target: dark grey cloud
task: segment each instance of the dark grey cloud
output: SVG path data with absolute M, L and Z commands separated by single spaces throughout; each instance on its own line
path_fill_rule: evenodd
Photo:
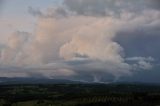
M 128 11 L 132 12 L 141 13 L 143 10 L 148 9 L 159 9 L 160 5 L 158 4 L 160 4 L 158 0 L 64 0 L 64 4 L 68 10 L 78 15 L 93 16 L 106 16 L 110 15 L 119 16 L 124 11 Z
M 122 78 L 118 80 L 120 81 L 125 82 L 135 82 L 150 83 L 156 83 L 160 84 L 160 76 L 159 78 L 160 72 L 159 70 L 160 66 L 159 65 L 155 66 L 151 71 L 143 71 L 135 72 L 133 76 L 127 76 L 121 77 Z
M 107 0 L 99 0 L 97 3 L 97 0 L 64 0 L 64 5 L 71 11 L 75 12 L 76 14 L 85 15 L 100 15 L 105 16 L 106 14 L 106 10 Z
M 28 8 L 28 13 L 32 15 L 33 16 L 39 17 L 43 18 L 41 17 L 46 18 L 56 18 L 67 17 L 68 15 L 67 10 L 66 12 L 65 8 L 59 7 L 53 9 L 53 8 L 48 9 L 48 11 L 47 12 L 43 12 L 43 11 L 37 8 L 29 7 Z
M 135 29 L 131 31 L 126 31 L 128 30 L 118 32 L 116 37 L 115 40 L 117 42 L 124 48 L 125 52 L 125 53 L 128 57 L 139 56 L 151 56 L 157 60 L 158 61 L 160 61 L 160 55 L 159 57 L 160 51 L 159 47 L 160 39 L 160 35 L 159 37 L 160 31 L 160 25 L 158 25 L 154 27 L 138 27 Z
M 136 13 L 137 15 L 141 14 L 144 10 L 153 9 L 159 10 L 160 4 L 158 0 L 64 0 L 62 6 L 59 6 L 55 8 L 50 8 L 48 12 L 47 13 L 42 11 L 42 10 L 36 8 L 30 7 L 29 6 L 28 11 L 31 15 L 36 16 L 38 16 L 47 18 L 58 17 L 65 17 L 71 15 L 79 15 L 90 16 L 101 17 L 110 16 L 117 17 L 119 18 L 122 13 L 126 11 Z
M 66 8 L 60 7 L 59 7 L 55 9 L 55 13 L 60 16 L 64 16 L 64 17 L 68 16 L 68 14 L 66 10 L 64 9 Z
M 40 9 L 36 9 L 32 7 L 28 7 L 28 11 L 31 15 L 36 16 L 43 16 L 42 10 L 41 12 Z
M 159 10 L 160 8 L 160 1 L 158 0 L 148 0 L 149 4 L 148 2 L 148 6 L 152 8 L 157 9 Z

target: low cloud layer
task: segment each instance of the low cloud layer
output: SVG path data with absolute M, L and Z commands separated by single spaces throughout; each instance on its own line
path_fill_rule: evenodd
M 137 35 L 133 35 L 137 29 L 150 30 L 154 32 L 147 32 L 149 37 L 158 33 L 156 29 L 159 28 L 160 24 L 159 17 L 160 19 L 160 13 L 158 8 L 154 8 L 153 4 L 149 1 L 143 0 L 138 1 L 124 0 L 117 0 L 113 1 L 109 0 L 64 0 L 63 4 L 59 7 L 54 8 L 50 8 L 45 10 L 34 9 L 33 7 L 29 7 L 29 13 L 34 16 L 38 16 L 37 24 L 35 32 L 31 33 L 18 31 L 12 35 L 11 35 L 6 44 L 1 44 L 0 49 L 0 60 L 1 64 L 0 65 L 0 76 L 19 77 L 24 76 L 22 77 L 36 76 L 52 78 L 69 78 L 81 80 L 88 80 L 89 77 L 91 77 L 92 81 L 100 81 L 105 78 L 109 76 L 108 75 L 112 76 L 112 80 L 116 80 L 123 76 L 129 76 L 133 75 L 135 71 L 140 70 L 151 70 L 154 66 L 154 62 L 155 60 L 152 55 L 140 55 L 134 54 L 130 55 L 126 54 L 126 47 L 123 46 L 123 43 L 120 37 L 127 39 L 120 34 L 126 34 L 127 38 L 131 38 Z M 142 34 L 136 38 L 142 37 L 145 38 L 146 34 L 141 30 Z M 124 44 L 129 47 L 130 45 Z

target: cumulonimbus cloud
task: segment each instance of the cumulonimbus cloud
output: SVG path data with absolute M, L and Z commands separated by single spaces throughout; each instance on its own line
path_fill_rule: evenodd
M 160 12 L 156 9 L 141 9 L 141 14 L 135 10 L 133 11 L 126 11 L 129 7 L 125 0 L 117 1 L 113 2 L 108 0 L 64 0 L 63 6 L 52 9 L 52 15 L 49 15 L 51 10 L 46 10 L 48 11 L 42 13 L 41 11 L 30 8 L 30 13 L 39 16 L 37 26 L 34 34 L 27 33 L 27 38 L 25 33 L 17 33 L 11 37 L 5 47 L 1 49 L 1 66 L 7 66 L 5 67 L 15 66 L 21 67 L 28 70 L 33 70 L 33 73 L 40 73 L 48 77 L 83 75 L 92 76 L 95 81 L 100 80 L 102 75 L 104 78 L 104 74 L 110 74 L 117 78 L 126 75 L 132 75 L 133 71 L 139 69 L 144 70 L 151 69 L 152 67 L 151 61 L 148 61 L 149 58 L 143 57 L 126 57 L 124 48 L 118 43 L 114 40 L 117 36 L 118 32 L 127 30 L 131 32 L 138 28 L 151 28 L 157 26 L 157 22 L 159 22 Z M 108 8 L 105 4 L 108 2 L 115 6 L 115 8 L 111 7 L 109 11 Z M 25 76 L 30 76 L 31 71 L 25 71 Z M 120 8 L 122 11 L 116 11 L 116 8 Z M 119 16 L 117 17 L 114 12 L 118 12 Z M 132 64 L 127 61 L 134 61 Z M 57 18 L 57 16 L 61 16 L 61 18 Z M 57 65 L 53 65 L 54 62 Z M 125 7 L 120 7 L 123 5 Z

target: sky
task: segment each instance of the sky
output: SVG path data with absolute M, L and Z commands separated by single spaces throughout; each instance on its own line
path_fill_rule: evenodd
M 160 2 L 157 0 L 86 0 L 0 0 L 0 77 L 24 77 L 65 79 L 94 82 L 114 82 L 118 81 L 129 82 L 139 82 L 160 83 L 160 50 L 159 46 L 160 38 Z

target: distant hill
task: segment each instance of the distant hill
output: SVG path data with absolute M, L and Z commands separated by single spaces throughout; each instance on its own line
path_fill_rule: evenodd
M 85 82 L 75 81 L 63 79 L 54 79 L 40 78 L 12 78 L 0 77 L 0 85 L 4 85 L 17 84 L 81 84 Z
M 39 78 L 25 78 L 17 77 L 19 78 L 14 78 L 0 77 L 0 85 L 5 85 L 20 84 L 100 84 L 104 85 L 102 84 L 113 85 L 147 85 L 151 86 L 149 85 L 154 86 L 154 85 L 158 86 L 156 85 L 160 86 L 160 84 L 156 83 L 151 83 L 135 82 L 112 82 L 108 83 L 102 82 L 91 82 L 79 81 L 64 79 L 55 79 Z

